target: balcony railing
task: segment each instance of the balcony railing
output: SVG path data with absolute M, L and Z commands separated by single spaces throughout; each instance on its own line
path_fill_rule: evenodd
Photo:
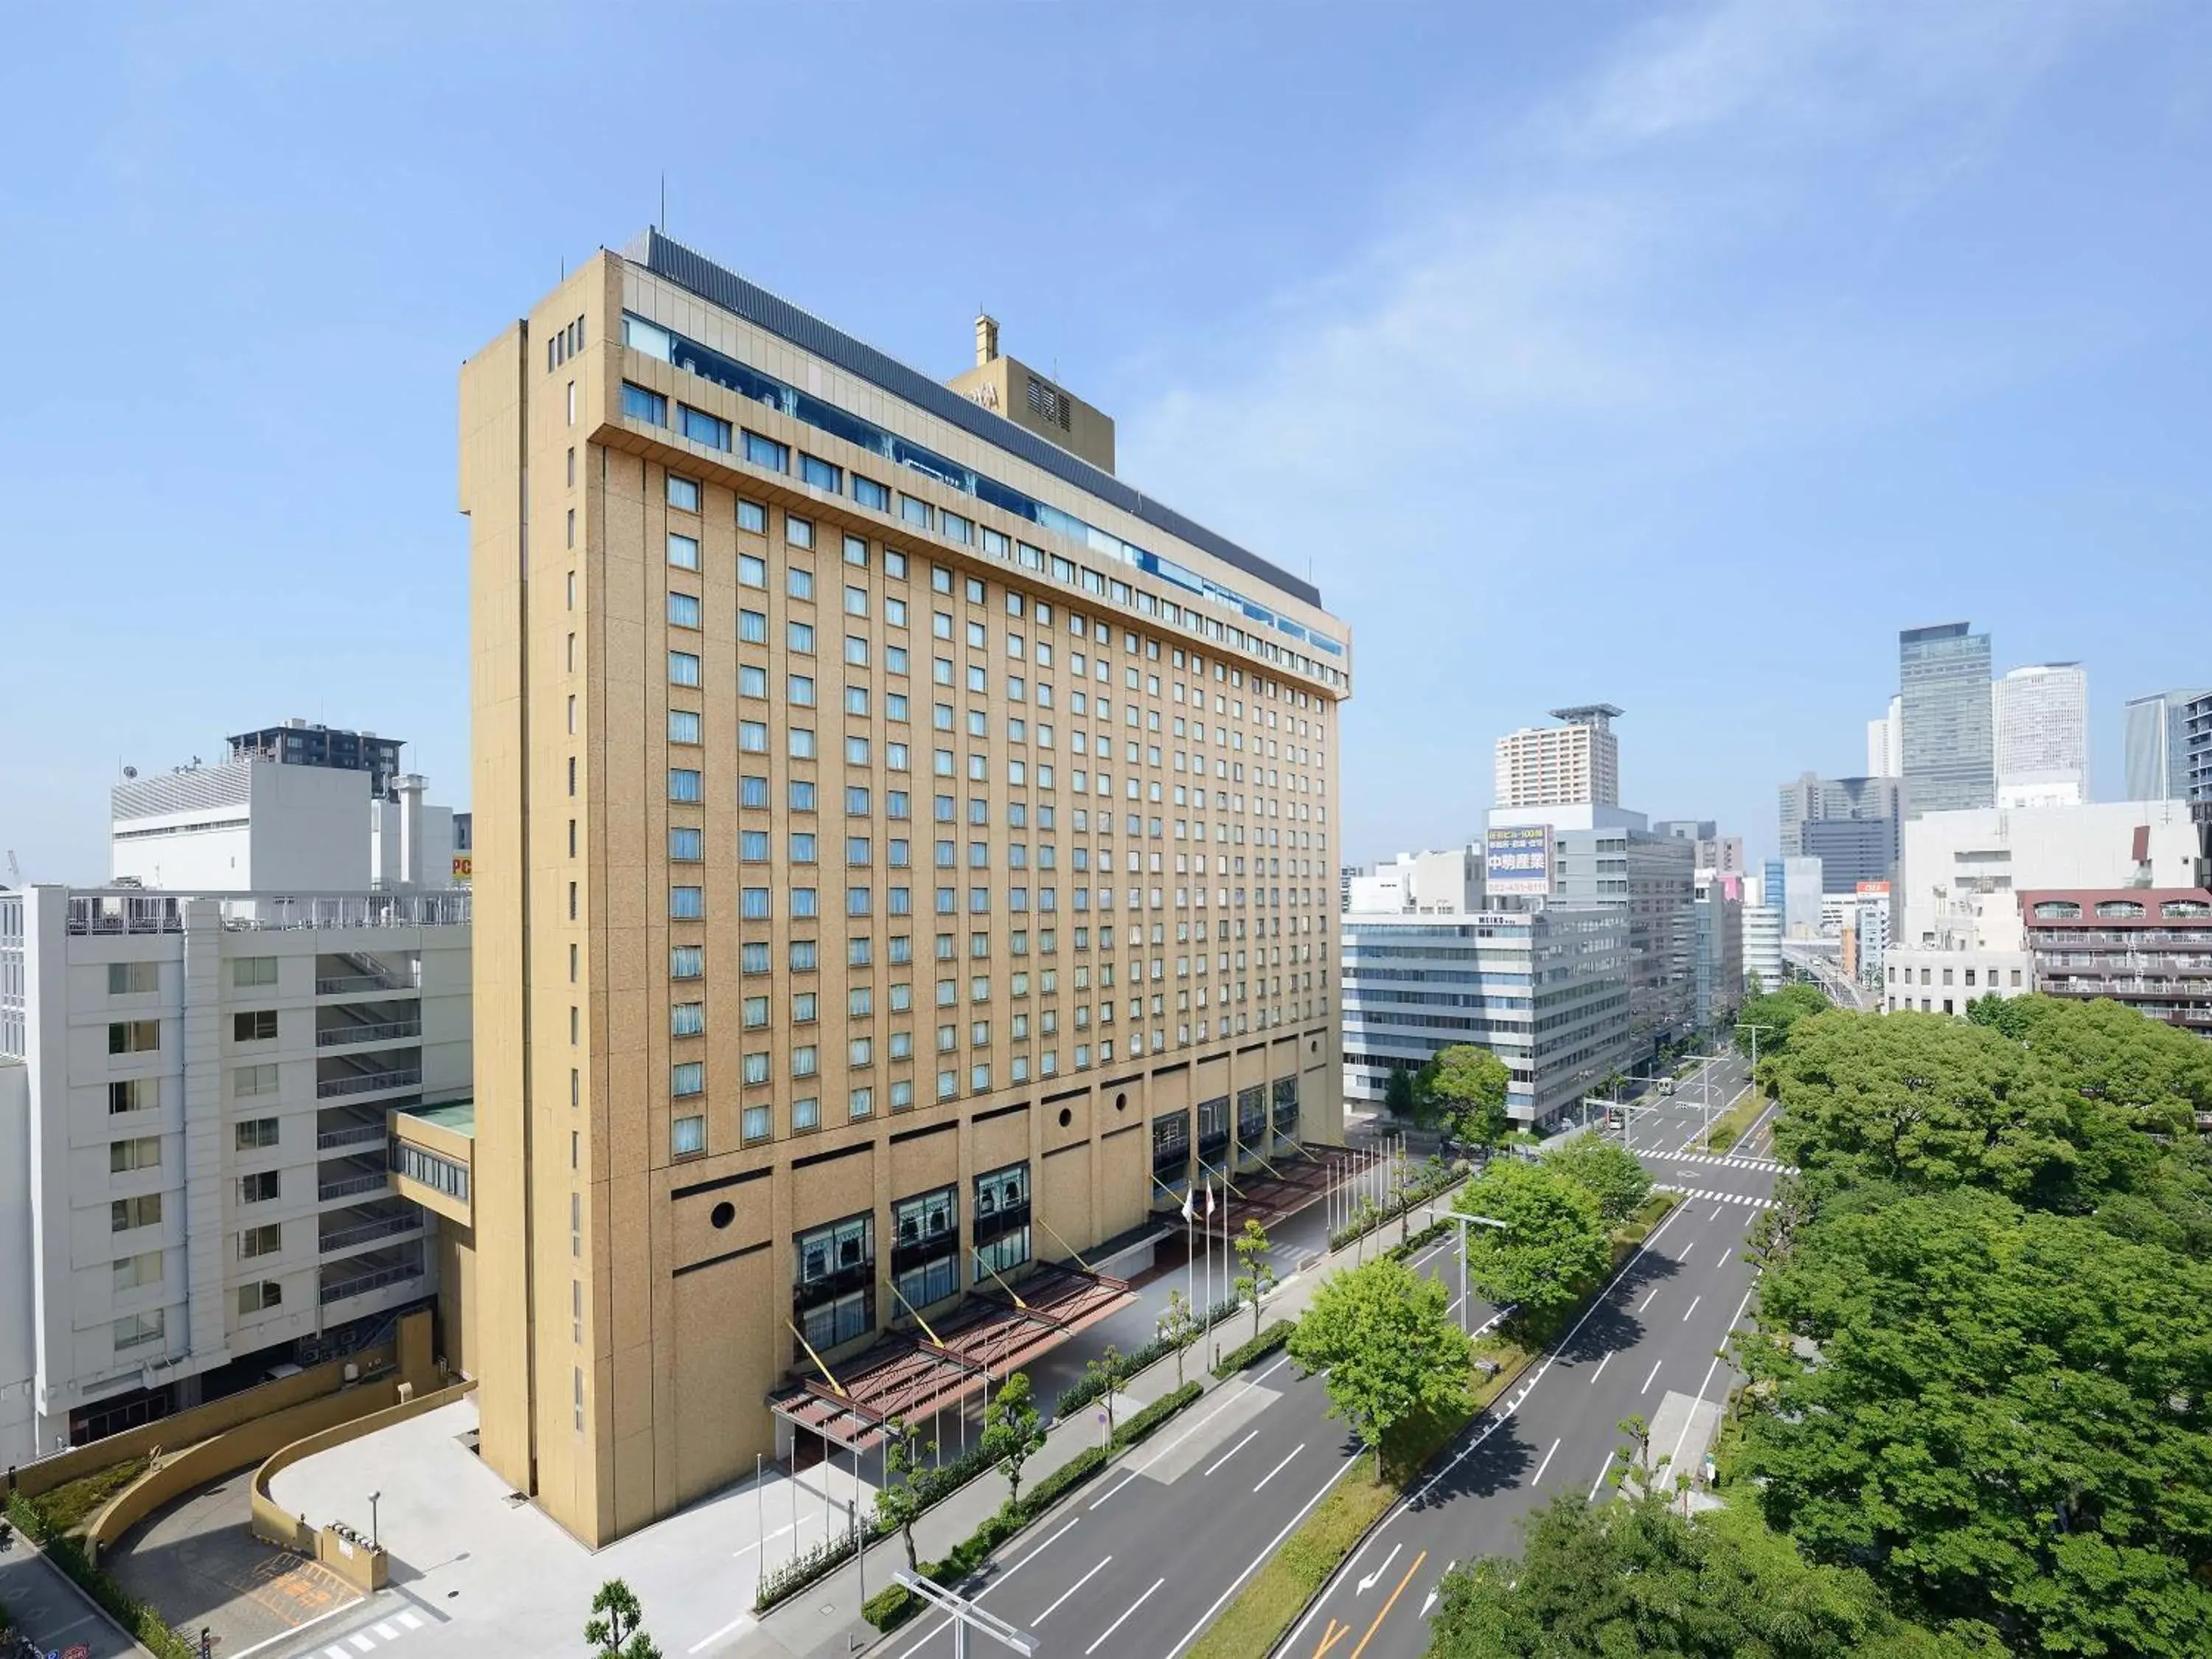
M 325 1305 L 392 1285 L 422 1277 L 424 1271 L 422 1264 L 418 1261 L 388 1267 L 324 1285 L 320 1291 L 320 1302 Z
M 389 1132 L 384 1124 L 377 1122 L 318 1132 L 317 1142 L 319 1150 L 331 1150 L 349 1146 L 383 1143 L 388 1139 Z
M 319 1239 L 319 1249 L 323 1252 L 349 1248 L 360 1243 L 418 1231 L 425 1224 L 420 1211 L 410 1214 L 379 1218 L 324 1232 Z
M 337 1026 L 318 1030 L 317 1044 L 323 1047 L 392 1042 L 420 1036 L 422 1024 L 419 1019 Z
M 363 1073 L 319 1080 L 317 1086 L 317 1097 L 324 1098 L 348 1096 L 388 1089 L 419 1085 L 422 1075 L 420 1066 Z
M 384 1170 L 373 1172 L 341 1176 L 319 1182 L 318 1200 L 327 1201 L 367 1193 L 389 1190 L 391 1174 Z
M 384 974 L 357 974 L 317 979 L 316 987 L 317 995 L 333 995 L 386 991 L 412 993 L 416 988 L 398 976 Z

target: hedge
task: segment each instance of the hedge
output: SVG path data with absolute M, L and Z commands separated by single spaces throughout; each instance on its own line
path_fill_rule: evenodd
M 168 1626 L 158 1608 L 135 1597 L 88 1558 L 78 1541 L 58 1530 L 33 1502 L 19 1492 L 9 1496 L 6 1510 L 18 1529 L 40 1547 L 49 1561 L 60 1568 L 108 1614 L 160 1659 L 198 1659 L 197 1645 L 186 1643 Z
M 1201 1384 L 1193 1380 L 1117 1425 L 1111 1435 L 1113 1450 L 1125 1449 L 1142 1440 L 1160 1424 L 1198 1399 L 1202 1392 Z
M 1232 1351 L 1220 1360 L 1214 1368 L 1215 1377 L 1225 1381 L 1237 1373 L 1284 1346 L 1296 1326 L 1296 1321 L 1285 1319 L 1273 1322 L 1257 1336 Z

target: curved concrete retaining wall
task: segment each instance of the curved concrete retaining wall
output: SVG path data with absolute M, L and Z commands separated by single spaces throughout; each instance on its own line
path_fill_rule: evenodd
M 459 1401 L 477 1387 L 473 1378 L 445 1389 L 434 1390 L 338 1424 L 323 1427 L 273 1449 L 261 1463 L 252 1480 L 252 1532 L 264 1541 L 312 1556 L 317 1553 L 319 1528 L 306 1516 L 287 1514 L 270 1496 L 270 1481 L 282 1469 L 317 1453 Z
M 357 1384 L 268 1414 L 167 1457 L 110 1499 L 93 1518 L 85 1534 L 88 1548 L 95 1561 L 133 1526 L 166 1504 L 202 1485 L 253 1466 L 301 1436 L 330 1430 L 386 1410 L 398 1397 L 398 1383 L 387 1380 Z

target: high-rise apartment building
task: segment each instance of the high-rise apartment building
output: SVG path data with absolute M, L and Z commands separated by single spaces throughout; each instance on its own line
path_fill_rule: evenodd
M 2085 671 L 2076 663 L 2060 663 L 2014 668 L 1992 684 L 1992 726 L 1996 760 L 1996 805 L 2008 808 L 2074 805 L 2089 800 L 2087 693 Z
M 1652 833 L 1693 842 L 1693 866 L 1697 871 L 1741 877 L 1747 873 L 1743 841 L 1740 836 L 1720 836 L 1715 820 L 1654 820 L 1650 827 Z
M 2182 781 L 2185 793 L 2183 797 L 2198 809 L 2200 817 L 2212 805 L 2212 692 L 2194 696 L 2183 708 L 2184 773 Z
M 36 886 L 0 894 L 0 1462 L 11 1463 L 153 1419 L 258 1377 L 267 1366 L 350 1352 L 393 1310 L 459 1286 L 458 1255 L 470 1246 L 465 1208 L 426 1202 L 393 1168 L 394 1119 L 429 1109 L 465 1115 L 471 1081 L 470 896 L 465 890 L 300 896 Z M 462 1310 L 448 1298 L 441 1353 L 466 1366 Z
M 2192 702 L 2212 695 L 2201 688 L 2177 688 L 2129 700 L 2124 708 L 2124 756 L 2125 799 L 2131 800 L 2188 799 L 2188 758 L 2187 708 Z
M 1524 728 L 1496 739 L 1494 757 L 1496 805 L 1507 809 L 1563 805 L 1618 806 L 1620 796 L 1618 740 L 1609 724 L 1624 711 L 1608 703 L 1559 708 L 1550 711 L 1561 725 Z
M 1902 776 L 1902 741 L 1901 697 L 1893 696 L 1885 715 L 1867 722 L 1867 775 L 1893 779 Z
M 1910 820 L 1928 812 L 1988 807 L 1996 801 L 1990 635 L 1972 634 L 1964 622 L 1904 630 L 1899 634 L 1901 751 L 1904 816 Z
M 752 1470 L 755 1455 L 869 1441 L 884 1416 L 972 1395 L 979 1368 L 945 1355 L 988 1317 L 1047 1339 L 1096 1310 L 1097 1267 L 1147 1244 L 1200 1174 L 1340 1134 L 1337 705 L 1350 691 L 1346 635 L 1313 587 L 1127 486 L 1066 441 L 917 373 L 654 232 L 623 253 L 597 254 L 463 368 L 459 488 L 472 538 L 477 1000 L 476 1340 L 483 1460 L 589 1544 L 627 1532 Z
M 273 726 L 228 738 L 232 759 L 255 758 L 276 763 L 363 772 L 368 775 L 372 799 L 395 799 L 403 740 L 380 737 L 370 732 L 334 728 L 295 717 Z

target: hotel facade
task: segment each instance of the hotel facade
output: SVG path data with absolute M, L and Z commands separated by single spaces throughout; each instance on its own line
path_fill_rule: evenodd
M 753 1470 L 755 1457 L 861 1444 L 882 1419 L 852 1379 L 893 1351 L 923 1382 L 900 1397 L 909 1413 L 965 1385 L 960 1330 L 979 1304 L 1017 1324 L 1085 1301 L 1200 1182 L 1340 1139 L 1341 1051 L 1337 1021 L 1337 705 L 1350 693 L 1349 636 L 1311 587 L 1115 478 L 1110 420 L 998 350 L 995 324 L 978 322 L 975 367 L 945 386 L 652 232 L 623 252 L 601 252 L 467 362 L 460 378 L 460 495 L 472 546 L 476 998 L 474 1364 L 485 1461 L 588 1544 L 624 1534 Z

